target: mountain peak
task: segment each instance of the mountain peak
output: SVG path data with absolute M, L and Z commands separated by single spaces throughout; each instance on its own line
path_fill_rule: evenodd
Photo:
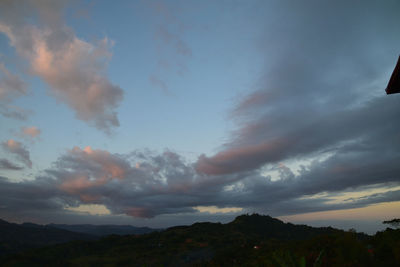
M 239 224 L 243 223 L 250 224 L 256 224 L 263 223 L 261 224 L 275 223 L 279 223 L 284 224 L 284 222 L 283 222 L 278 219 L 272 217 L 268 215 L 262 215 L 255 213 L 251 214 L 244 214 L 236 217 L 231 223 L 234 224 Z

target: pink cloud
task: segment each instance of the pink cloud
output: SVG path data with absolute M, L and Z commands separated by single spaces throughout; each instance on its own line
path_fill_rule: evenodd
M 77 118 L 88 122 L 93 122 L 99 129 L 109 130 L 110 127 L 119 126 L 118 118 L 114 110 L 122 99 L 123 95 L 123 91 L 119 87 L 112 84 L 105 78 L 103 73 L 104 65 L 101 63 L 110 58 L 109 48 L 113 43 L 106 38 L 99 42 L 98 47 L 74 37 L 60 49 L 55 51 L 50 49 L 45 41 L 48 36 L 42 32 L 37 33 L 43 35 L 38 38 L 34 38 L 35 51 L 30 56 L 33 71 L 50 85 L 54 96 L 66 103 L 76 111 Z
M 29 137 L 34 138 L 38 137 L 40 135 L 41 131 L 38 127 L 34 126 L 29 126 L 31 127 L 22 127 L 21 129 L 21 133 L 25 136 Z
M 51 95 L 67 105 L 74 110 L 77 118 L 108 133 L 114 127 L 120 126 L 116 110 L 123 97 L 123 92 L 120 87 L 111 83 L 106 77 L 105 71 L 112 54 L 110 52 L 113 42 L 105 38 L 94 44 L 78 38 L 72 30 L 63 23 L 61 13 L 63 5 L 54 4 L 44 7 L 39 3 L 26 1 L 25 5 L 31 5 L 32 10 L 40 13 L 42 27 L 27 25 L 23 17 L 31 15 L 17 9 L 11 11 L 16 13 L 14 17 L 6 17 L 0 20 L 0 33 L 4 34 L 9 38 L 11 46 L 15 47 L 18 54 L 29 62 L 32 73 L 38 76 L 48 84 Z
M 80 200 L 84 203 L 93 203 L 98 202 L 101 198 L 102 197 L 98 195 L 84 194 L 80 194 Z
M 90 179 L 87 175 L 79 174 L 74 176 L 69 177 L 63 182 L 59 185 L 59 189 L 72 195 L 76 195 L 82 202 L 87 203 L 93 203 L 97 201 L 101 198 L 99 195 L 95 195 L 87 192 L 89 189 L 103 185 L 107 182 L 107 178 L 103 177 L 99 179 L 90 180 Z
M 131 207 L 126 210 L 126 214 L 134 217 L 149 218 L 151 218 L 155 216 L 151 209 L 149 209 L 142 207 Z
M 77 193 L 85 189 L 93 187 L 93 186 L 102 184 L 98 182 L 98 179 L 96 182 L 92 181 L 90 181 L 88 177 L 83 175 L 82 176 L 72 177 L 70 177 L 60 185 L 60 189 L 61 189 L 66 192 L 73 194 Z
M 86 162 L 90 162 L 100 167 L 104 175 L 109 178 L 114 178 L 121 179 L 125 178 L 126 170 L 131 166 L 126 166 L 125 162 L 121 161 L 117 158 L 115 158 L 112 154 L 107 151 L 101 150 L 93 150 L 89 145 L 83 149 L 81 149 L 78 147 L 74 147 L 71 153 L 80 158 Z
M 276 139 L 276 140 L 258 145 L 251 145 L 234 148 L 230 148 L 218 153 L 211 157 L 207 157 L 204 155 L 200 156 L 196 164 L 196 169 L 198 172 L 210 175 L 215 175 L 228 174 L 251 169 L 258 167 L 264 163 L 274 161 L 279 159 L 280 153 L 284 148 L 288 146 L 289 142 L 282 139 Z
M 68 159 L 73 162 L 73 166 L 69 167 L 75 171 L 68 172 L 60 182 L 58 188 L 68 194 L 77 196 L 80 200 L 86 203 L 92 203 L 97 201 L 101 196 L 92 192 L 105 186 L 113 180 L 121 180 L 125 178 L 126 174 L 130 167 L 126 162 L 113 155 L 107 151 L 101 150 L 95 150 L 88 146 L 82 149 L 75 146 L 68 154 Z

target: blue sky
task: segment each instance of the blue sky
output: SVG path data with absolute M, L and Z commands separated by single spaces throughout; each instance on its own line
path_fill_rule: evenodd
M 343 210 L 342 227 L 348 227 L 348 220 L 356 220 L 365 208 L 381 205 L 386 213 L 365 218 L 365 231 L 372 231 L 381 227 L 377 221 L 399 216 L 400 194 L 397 162 L 400 157 L 400 127 L 393 122 L 399 112 L 399 97 L 385 95 L 384 90 L 399 54 L 400 37 L 397 33 L 400 23 L 398 2 L 348 1 L 295 3 L 286 1 L 120 1 L 116 4 L 109 1 L 6 1 L 1 4 L 0 19 L 0 142 L 0 179 L 12 197 L 3 197 L 0 215 L 6 219 L 17 221 L 29 220 L 44 223 L 58 220 L 95 223 L 124 221 L 133 224 L 163 226 L 202 220 L 227 220 L 242 212 L 259 212 L 295 221 L 334 221 L 328 212 Z M 30 207 L 27 197 L 39 187 L 43 190 Z M 102 215 L 91 215 L 88 211 L 98 210 Z M 355 209 L 353 217 L 346 211 Z

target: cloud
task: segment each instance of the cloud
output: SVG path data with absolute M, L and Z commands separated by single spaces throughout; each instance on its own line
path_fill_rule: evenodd
M 192 55 L 192 51 L 191 50 L 188 46 L 177 34 L 171 33 L 169 29 L 165 26 L 164 25 L 160 25 L 157 30 L 156 35 L 157 39 L 159 39 L 167 45 L 171 45 L 173 46 L 176 53 L 183 56 L 187 56 L 187 57 Z M 169 22 L 172 23 L 172 21 Z
M 62 172 L 64 177 L 59 187 L 62 190 L 69 193 L 78 194 L 83 201 L 97 200 L 96 194 L 92 194 L 86 193 L 86 191 L 103 185 L 109 182 L 113 179 L 123 179 L 130 168 L 128 164 L 123 160 L 113 156 L 109 152 L 100 150 L 93 150 L 89 147 L 82 149 L 76 147 L 63 157 L 63 160 L 58 162 L 58 166 L 75 170 L 74 172 Z
M 39 137 L 41 131 L 38 127 L 34 126 L 29 126 L 31 127 L 22 127 L 21 130 L 21 134 L 26 137 L 32 138 L 33 139 Z
M 388 153 L 378 158 L 370 157 L 376 152 L 372 149 L 361 157 L 349 148 L 355 144 L 346 144 L 342 151 L 322 160 L 316 160 L 304 166 L 296 176 L 289 167 L 282 164 L 278 166 L 278 179 L 273 180 L 270 176 L 262 174 L 260 170 L 244 171 L 232 174 L 212 175 L 199 174 L 195 169 L 195 165 L 184 160 L 180 155 L 168 150 L 160 154 L 148 151 L 136 151 L 123 155 L 97 149 L 76 147 L 68 151 L 52 164 L 52 168 L 44 170 L 33 180 L 14 183 L 4 179 L 0 185 L 0 200 L 6 207 L 2 213 L 13 214 L 19 213 L 40 215 L 48 212 L 60 215 L 86 205 L 102 205 L 113 215 L 125 215 L 141 218 L 151 218 L 163 215 L 192 214 L 204 212 L 215 212 L 220 214 L 224 212 L 263 212 L 275 216 L 327 210 L 347 209 L 367 206 L 376 203 L 400 200 L 399 190 L 384 190 L 380 193 L 380 188 L 391 186 L 400 186 L 398 176 L 400 169 L 396 163 L 400 160 L 400 155 Z M 352 199 L 332 202 L 336 195 L 345 192 L 363 191 L 373 188 L 375 193 Z M 14 191 L 13 198 L 6 197 L 11 193 L 6 191 L 4 197 L 2 190 Z M 10 210 L 18 204 L 25 204 L 16 211 Z M 32 196 L 38 190 L 44 194 Z
M 20 161 L 30 168 L 32 167 L 32 162 L 30 159 L 30 155 L 28 150 L 19 142 L 12 139 L 9 140 L 2 143 L 2 148 L 10 153 L 11 153 L 16 155 L 18 160 Z
M 205 212 L 213 214 L 218 213 L 235 213 L 240 212 L 244 209 L 240 208 L 234 208 L 236 207 L 228 208 L 219 208 L 215 206 L 199 206 L 193 208 L 201 212 Z
M 27 87 L 25 83 L 16 75 L 9 72 L 6 68 L 3 63 L 0 63 L 0 101 L 9 101 L 18 96 L 27 94 Z
M 348 108 L 322 116 L 318 115 L 305 117 L 296 125 L 287 124 L 286 120 L 274 121 L 272 126 L 268 123 L 269 118 L 264 118 L 257 122 L 258 126 L 250 125 L 242 128 L 238 137 L 224 150 L 211 157 L 201 156 L 197 163 L 197 171 L 208 174 L 222 174 L 255 169 L 267 164 L 273 164 L 283 161 L 298 158 L 306 158 L 330 149 L 331 153 L 341 153 L 341 150 L 348 149 L 355 153 L 359 152 L 358 156 L 361 157 L 371 149 L 376 153 L 390 153 L 397 154 L 393 146 L 399 146 L 400 136 L 391 134 L 400 132 L 400 126 L 392 122 L 396 120 L 396 115 L 399 109 L 395 99 L 391 99 L 384 97 L 379 97 L 353 108 Z M 357 142 L 359 145 L 348 146 L 343 144 L 347 142 Z M 268 127 L 263 125 L 271 126 L 271 132 Z M 280 134 L 274 134 L 277 130 Z
M 2 103 L 0 103 L 0 114 L 5 117 L 19 120 L 23 121 L 27 120 L 28 116 L 33 113 L 33 111 L 24 109 L 23 108 L 8 104 Z
M 202 155 L 197 162 L 197 171 L 208 174 L 226 174 L 257 169 L 269 164 L 301 159 L 306 160 L 327 149 L 340 154 L 342 144 L 358 140 L 362 142 L 373 141 L 371 145 L 376 145 L 376 154 L 393 153 L 392 145 L 399 148 L 398 124 L 393 123 L 399 110 L 396 99 L 386 97 L 384 90 L 398 55 L 399 37 L 395 33 L 395 28 L 400 26 L 400 22 L 393 10 L 400 7 L 396 1 L 390 1 L 382 5 L 369 1 L 352 5 L 344 1 L 339 1 L 325 5 L 315 0 L 301 6 L 282 2 L 277 7 L 283 13 L 272 14 L 265 26 L 265 35 L 261 44 L 261 52 L 266 59 L 266 68 L 256 83 L 256 88 L 240 99 L 233 109 L 231 116 L 237 123 L 237 128 L 232 134 L 229 141 L 213 156 Z M 354 152 L 362 156 L 362 147 L 353 147 Z
M 150 75 L 149 80 L 153 86 L 156 86 L 162 89 L 165 93 L 169 93 L 169 90 L 167 85 L 165 81 L 161 80 L 160 78 L 153 75 Z
M 0 160 L 0 169 L 3 170 L 21 170 L 24 168 L 19 166 L 18 166 L 6 159 L 2 158 Z
M 103 205 L 89 204 L 91 205 L 81 205 L 77 207 L 69 207 L 65 208 L 65 209 L 77 212 L 84 213 L 88 213 L 92 215 L 105 215 L 110 214 L 110 211 Z
M 151 12 L 155 12 L 157 27 L 155 30 L 154 35 L 157 47 L 158 61 L 156 72 L 149 76 L 149 80 L 152 85 L 160 88 L 165 92 L 169 93 L 167 78 L 171 76 L 172 69 L 176 74 L 183 75 L 187 70 L 187 61 L 192 55 L 192 50 L 188 44 L 184 39 L 184 36 L 187 31 L 188 26 L 179 18 L 180 13 L 180 9 L 173 9 L 169 7 L 162 2 L 156 1 L 148 4 Z M 163 74 L 167 72 L 169 73 L 167 75 Z
M 28 89 L 26 83 L 17 75 L 12 73 L 6 68 L 4 64 L 0 62 L 0 114 L 5 117 L 17 119 L 22 120 L 26 120 L 28 113 L 23 109 L 9 104 L 20 96 L 24 96 L 28 93 Z
M 161 213 L 154 208 L 151 200 L 146 198 L 152 198 L 152 195 L 163 194 L 168 195 L 169 190 L 178 193 L 189 189 L 182 176 L 185 173 L 180 173 L 188 170 L 187 166 L 181 165 L 180 161 L 176 157 L 177 155 L 167 152 L 160 156 L 153 157 L 140 153 L 131 157 L 142 159 L 134 164 L 129 162 L 127 157 L 101 150 L 94 150 L 89 147 L 82 149 L 76 147 L 67 154 L 60 158 L 56 163 L 57 169 L 49 170 L 48 173 L 52 175 L 57 182 L 57 188 L 62 191 L 84 203 L 97 204 L 102 203 L 112 212 L 118 214 L 126 214 L 141 217 L 152 217 Z M 172 209 L 172 206 L 167 206 L 155 200 L 155 204 L 162 205 L 163 209 Z M 164 166 L 166 161 L 172 164 Z
M 106 68 L 111 56 L 110 49 L 113 42 L 106 38 L 94 44 L 90 43 L 78 38 L 71 28 L 67 27 L 62 20 L 62 12 L 63 4 L 50 2 L 22 1 L 17 4 L 6 2 L 1 5 L 2 15 L 7 12 L 12 15 L 6 15 L 0 19 L 0 31 L 9 38 L 11 46 L 15 48 L 18 54 L 29 62 L 32 73 L 42 78 L 49 86 L 50 91 L 53 96 L 66 104 L 75 111 L 76 117 L 106 132 L 119 125 L 116 109 L 123 98 L 123 92 L 120 87 L 112 84 L 106 77 Z M 32 17 L 35 10 L 38 14 L 40 19 L 38 25 L 32 25 L 26 24 L 25 16 Z M 32 12 L 27 13 L 28 7 Z

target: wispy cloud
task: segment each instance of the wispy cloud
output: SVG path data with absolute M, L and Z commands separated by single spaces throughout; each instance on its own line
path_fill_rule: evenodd
M 29 115 L 33 113 L 33 111 L 24 109 L 20 107 L 4 103 L 0 103 L 0 114 L 5 117 L 8 118 L 24 121 L 28 119 Z
M 27 86 L 17 75 L 13 74 L 8 70 L 6 68 L 3 63 L 0 63 L 0 100 L 3 101 L 9 101 L 14 98 L 21 95 L 26 95 L 27 93 Z
M 27 166 L 31 168 L 32 166 L 32 161 L 30 160 L 30 156 L 29 152 L 23 144 L 19 142 L 12 139 L 9 139 L 9 140 L 2 143 L 2 146 L 4 150 L 17 156 L 17 159 L 23 163 Z
M 34 126 L 30 126 L 28 127 L 22 127 L 21 130 L 21 135 L 28 138 L 33 139 L 38 138 L 41 133 L 41 131 L 38 127 Z
M 7 159 L 1 158 L 0 161 L 0 170 L 21 170 L 24 168 L 22 167 L 21 167 L 17 165 L 16 165 L 8 160 Z
M 26 83 L 17 75 L 12 73 L 6 68 L 4 64 L 0 62 L 0 114 L 6 117 L 15 119 L 24 120 L 27 118 L 27 111 L 19 107 L 16 107 L 10 104 L 18 97 L 26 95 L 28 92 L 28 88 Z
M 149 80 L 152 85 L 160 88 L 165 92 L 163 93 L 169 94 L 170 92 L 167 85 L 165 81 L 162 80 L 158 77 L 154 75 L 150 75 Z
M 299 159 L 306 160 L 323 151 L 330 150 L 339 154 L 345 149 L 351 149 L 351 153 L 357 154 L 360 158 L 371 149 L 378 155 L 389 153 L 397 154 L 393 147 L 399 147 L 398 138 L 392 134 L 399 131 L 398 124 L 393 123 L 399 109 L 396 99 L 386 97 L 384 90 L 398 52 L 399 37 L 391 30 L 400 26 L 400 22 L 393 10 L 400 7 L 397 2 L 390 1 L 381 6 L 371 1 L 351 5 L 343 0 L 325 5 L 317 1 L 311 1 L 306 4 L 299 6 L 283 2 L 279 5 L 290 19 L 289 23 L 278 23 L 282 18 L 273 16 L 269 18 L 270 23 L 265 25 L 265 36 L 261 44 L 267 67 L 256 83 L 256 88 L 240 99 L 233 109 L 232 117 L 237 123 L 237 129 L 233 132 L 229 141 L 213 156 L 202 155 L 197 163 L 197 171 L 209 174 L 224 174 L 257 169 L 269 164 Z M 371 20 L 376 21 L 373 27 L 380 28 L 380 38 L 371 29 Z M 359 146 L 350 147 L 345 144 L 357 141 Z M 393 40 L 389 42 L 381 40 Z
M 162 1 L 149 2 L 150 10 L 154 13 L 159 21 L 160 21 L 155 30 L 154 35 L 157 46 L 158 61 L 157 68 L 150 76 L 149 79 L 152 85 L 160 88 L 165 92 L 169 92 L 171 91 L 168 85 L 167 77 L 173 74 L 172 71 L 176 74 L 183 75 L 187 70 L 187 61 L 192 55 L 192 50 L 189 45 L 185 40 L 183 36 L 187 30 L 188 26 L 181 21 L 179 17 L 179 10 L 175 9 L 172 9 Z

